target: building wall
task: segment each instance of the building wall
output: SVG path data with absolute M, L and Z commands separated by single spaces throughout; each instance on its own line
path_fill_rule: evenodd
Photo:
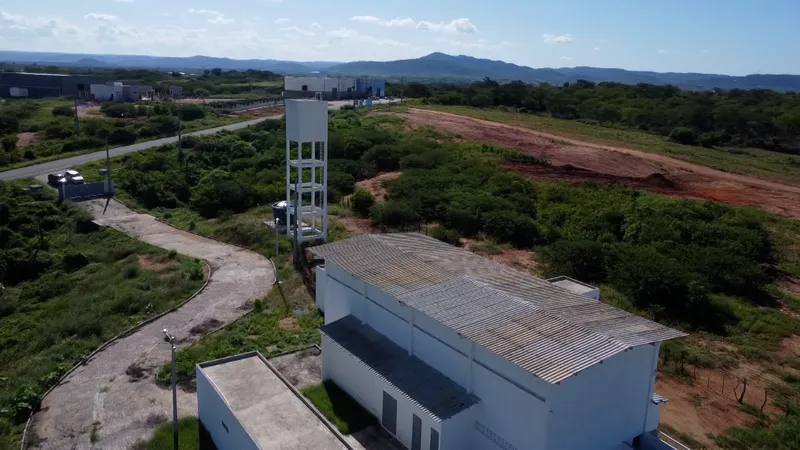
M 102 101 L 109 101 L 111 100 L 120 102 L 124 100 L 124 95 L 122 86 L 118 86 L 102 84 L 92 84 L 90 87 L 90 94 L 95 100 Z
M 383 392 L 388 392 L 397 402 L 397 421 L 396 438 L 410 449 L 412 438 L 413 414 L 421 419 L 421 450 L 429 450 L 431 428 L 440 433 L 440 450 L 460 450 L 460 447 L 441 447 L 441 436 L 442 432 L 441 423 L 435 420 L 388 383 L 382 379 L 355 358 L 325 336 L 322 339 L 323 363 L 323 378 L 332 380 L 380 421 L 382 414 Z
M 258 447 L 239 422 L 214 386 L 198 366 L 196 369 L 198 414 L 199 419 L 211 436 L 218 450 L 258 450 Z
M 562 382 L 558 389 L 554 389 L 551 405 L 550 426 L 548 430 L 548 448 L 570 449 L 579 450 L 589 448 L 600 450 L 618 450 L 621 442 L 631 443 L 633 438 L 644 433 L 648 422 L 646 414 L 651 401 L 659 345 L 643 345 L 614 356 L 579 373 Z M 576 424 L 581 426 L 577 431 Z
M 80 75 L 36 74 L 13 72 L 2 72 L 0 76 L 0 97 L 9 97 L 9 88 L 14 87 L 28 88 L 28 96 L 36 98 L 49 97 L 84 95 L 89 92 L 89 85 L 93 83 L 101 84 L 114 79 L 110 76 Z

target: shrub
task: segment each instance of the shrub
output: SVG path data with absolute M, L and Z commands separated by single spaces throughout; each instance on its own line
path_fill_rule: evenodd
M 74 133 L 74 126 L 56 122 L 54 122 L 45 127 L 45 134 L 47 138 L 52 139 L 62 139 L 71 137 Z
M 112 144 L 119 144 L 126 145 L 131 144 L 135 142 L 137 138 L 137 134 L 132 129 L 128 127 L 122 128 L 116 128 L 110 132 L 108 138 L 108 142 Z
M 23 157 L 28 160 L 32 160 L 36 159 L 36 155 L 34 151 L 30 149 L 26 149 L 23 154 Z
M 19 119 L 15 116 L 10 114 L 0 114 L 0 134 L 18 133 L 20 126 Z
M 388 227 L 399 228 L 407 228 L 418 225 L 421 219 L 420 217 L 408 203 L 396 201 L 391 201 L 386 203 L 373 205 L 370 211 L 370 217 L 375 222 Z
M 344 157 L 348 159 L 355 160 L 359 160 L 364 154 L 364 153 L 372 147 L 372 143 L 363 139 L 355 138 L 350 138 L 346 139 L 344 149 Z
M 692 129 L 684 127 L 676 127 L 670 134 L 669 138 L 673 141 L 680 144 L 689 145 L 695 145 L 697 140 L 695 133 Z
M 501 240 L 512 243 L 517 247 L 531 247 L 539 236 L 537 225 L 534 222 L 530 217 L 508 210 L 500 210 L 487 213 L 483 218 L 483 225 L 485 230 L 493 236 Z
M 67 152 L 84 149 L 98 148 L 103 146 L 105 144 L 105 140 L 95 137 L 88 137 L 83 136 L 79 137 L 74 137 L 69 140 L 62 145 L 61 152 Z
M 461 236 L 458 231 L 439 226 L 428 229 L 428 234 L 432 237 L 448 244 L 456 246 L 461 246 Z
M 562 275 L 568 276 L 582 281 L 593 282 L 604 281 L 607 275 L 607 264 L 604 247 L 601 243 L 593 241 L 582 241 L 561 240 L 537 250 L 536 257 L 542 264 L 546 276 L 551 277 Z
M 18 139 L 16 135 L 10 134 L 12 135 L 6 135 L 2 137 L 2 149 L 7 152 L 12 151 L 16 149 Z
M 350 199 L 353 210 L 361 216 L 365 216 L 369 215 L 370 210 L 375 202 L 374 196 L 368 191 L 358 187 Z
M 101 108 L 101 112 L 105 114 L 107 117 L 116 118 L 131 118 L 136 116 L 136 106 L 128 104 L 124 104 L 106 103 Z
M 181 120 L 190 121 L 204 118 L 206 114 L 205 109 L 199 105 L 191 104 L 184 104 L 179 107 L 177 111 L 178 115 Z
M 60 116 L 71 117 L 74 115 L 74 111 L 73 107 L 66 105 L 63 105 L 55 107 L 50 111 L 53 116 Z

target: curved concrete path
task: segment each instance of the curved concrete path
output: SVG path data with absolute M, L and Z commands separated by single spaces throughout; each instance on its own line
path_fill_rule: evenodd
M 30 431 L 33 437 L 31 448 L 50 449 L 82 449 L 125 450 L 147 447 L 140 445 L 148 440 L 156 427 L 171 418 L 171 392 L 155 385 L 154 378 L 160 366 L 170 360 L 170 346 L 163 339 L 162 329 L 168 328 L 184 346 L 200 338 L 202 333 L 192 334 L 191 329 L 197 326 L 208 328 L 230 323 L 249 311 L 252 301 L 267 294 L 274 282 L 274 268 L 269 260 L 256 253 L 180 231 L 155 220 L 152 216 L 135 213 L 120 203 L 112 201 L 104 217 L 102 211 L 105 200 L 86 202 L 101 225 L 112 227 L 147 243 L 208 261 L 213 270 L 207 287 L 197 296 L 175 312 L 166 315 L 113 344 L 74 372 L 45 398 L 40 412 L 35 415 Z M 179 391 L 179 412 L 181 416 L 197 414 L 196 394 Z

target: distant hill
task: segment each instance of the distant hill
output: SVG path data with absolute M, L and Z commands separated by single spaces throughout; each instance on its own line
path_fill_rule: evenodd
M 595 82 L 612 81 L 629 84 L 647 83 L 663 85 L 667 84 L 679 86 L 684 89 L 699 90 L 716 88 L 731 89 L 752 89 L 759 88 L 780 91 L 800 91 L 800 75 L 758 75 L 734 76 L 694 73 L 664 73 L 588 67 L 560 68 L 533 68 L 504 62 L 461 55 L 455 56 L 439 53 L 433 53 L 420 58 L 385 62 L 365 61 L 352 62 L 332 66 L 327 71 L 335 73 L 384 77 L 404 77 L 414 79 L 476 80 L 488 77 L 500 81 L 522 80 L 526 82 L 560 84 L 581 79 Z
M 533 68 L 504 62 L 461 55 L 455 56 L 437 52 L 418 58 L 383 62 L 363 61 L 340 63 L 325 61 L 298 62 L 267 59 L 239 60 L 198 55 L 187 57 L 163 57 L 140 55 L 108 55 L 0 51 L 0 61 L 9 62 L 78 67 L 108 68 L 113 67 L 193 71 L 216 68 L 228 70 L 266 70 L 286 74 L 305 74 L 317 72 L 361 76 L 373 76 L 391 79 L 470 81 L 489 77 L 498 81 L 522 80 L 526 82 L 560 84 L 581 79 L 595 82 L 612 81 L 630 84 L 642 83 L 675 85 L 687 90 L 702 90 L 715 88 L 732 89 L 770 89 L 778 91 L 800 91 L 800 75 L 758 75 L 734 76 L 694 73 L 664 73 L 606 68 L 584 67 L 562 68 Z
M 283 73 L 308 73 L 314 70 L 323 70 L 337 63 L 329 62 L 310 62 L 308 66 L 298 62 L 264 59 L 239 60 L 227 58 L 210 57 L 201 55 L 186 57 L 163 57 L 140 55 L 103 55 L 31 52 L 0 51 L 0 61 L 23 63 L 35 63 L 41 65 L 51 65 L 85 67 L 104 67 L 169 69 L 193 69 L 198 70 L 220 68 L 227 70 L 266 70 Z

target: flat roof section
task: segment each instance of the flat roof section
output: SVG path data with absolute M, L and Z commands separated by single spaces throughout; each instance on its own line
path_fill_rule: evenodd
M 571 291 L 578 294 L 583 295 L 587 293 L 591 292 L 597 289 L 596 287 L 581 282 L 565 276 L 561 276 L 553 278 L 546 280 L 553 284 Z
M 292 449 L 339 450 L 349 449 L 303 402 L 273 371 L 257 353 L 239 359 L 201 364 L 200 369 L 216 388 L 233 412 L 236 417 L 259 447 L 264 450 L 275 449 L 287 450 Z

